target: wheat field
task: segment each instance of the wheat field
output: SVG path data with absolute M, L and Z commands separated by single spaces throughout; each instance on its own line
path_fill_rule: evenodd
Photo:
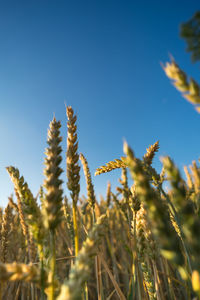
M 15 193 L 9 197 L 7 206 L 0 211 L 0 298 L 14 300 L 56 299 L 60 300 L 97 299 L 132 299 L 136 300 L 197 299 L 200 295 L 200 240 L 200 169 L 194 160 L 189 167 L 184 168 L 186 180 L 182 177 L 180 172 L 170 157 L 162 157 L 163 168 L 160 174 L 152 167 L 152 162 L 159 150 L 159 143 L 157 142 L 147 148 L 142 158 L 137 158 L 128 144 L 124 142 L 124 156 L 97 168 L 95 175 L 100 176 L 117 168 L 121 168 L 121 177 L 115 192 L 108 182 L 106 197 L 97 202 L 89 168 L 85 154 L 79 153 L 76 121 L 78 120 L 71 106 L 66 107 L 67 119 L 66 184 L 70 194 L 69 200 L 64 194 L 60 177 L 63 171 L 60 166 L 63 158 L 60 131 L 61 123 L 54 117 L 49 126 L 44 173 L 45 179 L 36 198 L 31 192 L 27 183 L 16 167 L 8 166 L 7 170 L 13 184 Z M 87 186 L 87 196 L 80 198 L 80 170 L 82 166 Z M 170 186 L 167 191 L 163 186 L 166 182 Z M 128 171 L 132 179 L 128 181 Z

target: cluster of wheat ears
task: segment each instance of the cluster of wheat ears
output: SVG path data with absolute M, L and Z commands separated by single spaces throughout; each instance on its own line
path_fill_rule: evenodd
M 54 117 L 49 127 L 44 171 L 45 179 L 38 196 L 34 197 L 25 180 L 16 167 L 8 166 L 7 170 L 14 185 L 14 196 L 9 197 L 7 207 L 0 210 L 0 299 L 32 300 L 37 299 L 61 300 L 96 299 L 106 300 L 113 299 L 147 300 L 182 299 L 199 299 L 200 291 L 200 169 L 194 160 L 189 168 L 184 168 L 186 180 L 184 180 L 174 162 L 168 157 L 162 158 L 163 167 L 160 175 L 152 166 L 152 161 L 159 148 L 158 142 L 149 147 L 141 159 L 136 158 L 130 147 L 124 142 L 124 157 L 116 159 L 97 169 L 95 176 L 121 167 L 122 174 L 116 191 L 111 191 L 111 185 L 108 183 L 106 199 L 96 200 L 95 193 L 88 164 L 84 155 L 79 153 L 77 136 L 76 115 L 69 105 L 66 109 L 68 121 L 66 162 L 67 184 L 71 199 L 67 199 L 63 192 L 63 183 L 60 176 L 63 171 L 61 167 L 62 154 L 60 130 L 61 124 Z M 173 80 L 176 87 L 183 92 L 185 97 L 195 105 L 200 103 L 200 88 L 194 80 L 188 81 L 186 76 L 173 61 L 164 66 L 165 73 Z M 87 186 L 87 196 L 80 198 L 80 167 L 82 163 Z M 169 183 L 168 191 L 162 187 L 165 182 Z M 127 172 L 131 175 L 132 181 L 129 186 Z

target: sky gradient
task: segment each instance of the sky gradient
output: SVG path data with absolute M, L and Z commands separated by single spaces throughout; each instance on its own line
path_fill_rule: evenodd
M 200 116 L 170 83 L 159 63 L 168 61 L 170 52 L 181 68 L 194 78 L 199 79 L 199 64 L 192 64 L 184 42 L 179 36 L 179 24 L 186 21 L 200 8 L 199 1 L 120 1 L 116 0 L 94 1 L 11 1 L 0 1 L 0 138 L 1 142 L 0 153 L 0 205 L 5 206 L 9 195 L 13 192 L 13 186 L 4 167 L 11 165 L 17 166 L 35 195 L 43 181 L 44 157 L 47 135 L 47 129 L 54 113 L 57 119 L 62 122 L 63 150 L 63 161 L 62 166 L 65 172 L 66 135 L 67 131 L 66 122 L 65 103 L 72 106 L 78 117 L 79 152 L 83 153 L 87 159 L 91 170 L 96 195 L 105 195 L 107 180 L 111 181 L 113 192 L 120 174 L 120 170 L 94 177 L 95 169 L 107 162 L 123 155 L 123 142 L 125 138 L 138 157 L 142 157 L 147 147 L 156 141 L 160 140 L 160 150 L 153 164 L 159 171 L 161 167 L 159 156 L 170 155 L 181 169 L 199 157 L 200 142 L 199 137 Z M 86 193 L 84 177 L 81 170 L 81 195 Z M 68 194 L 66 187 L 66 172 L 63 176 L 65 194 Z

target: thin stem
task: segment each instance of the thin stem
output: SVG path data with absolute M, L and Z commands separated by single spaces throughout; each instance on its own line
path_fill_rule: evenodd
M 54 230 L 51 230 L 50 233 L 50 244 L 51 254 L 50 267 L 51 271 L 50 278 L 50 291 L 48 299 L 50 300 L 54 300 L 55 299 L 54 295 L 55 297 L 55 235 Z
M 97 288 L 98 298 L 99 300 L 103 299 L 102 285 L 101 270 L 101 264 L 100 257 L 97 255 L 95 258 L 95 268 L 96 274 Z M 93 220 L 93 224 L 97 223 L 96 222 L 96 217 L 94 207 L 92 209 Z
M 43 257 L 41 257 L 40 264 L 41 279 L 41 300 L 44 300 L 45 298 L 44 293 L 45 295 L 44 290 L 45 283 L 44 280 L 44 264 Z
M 75 201 L 73 201 L 73 222 L 75 237 L 74 235 L 75 245 L 75 256 L 77 256 L 79 251 L 79 244 L 78 231 L 77 216 L 77 209 Z

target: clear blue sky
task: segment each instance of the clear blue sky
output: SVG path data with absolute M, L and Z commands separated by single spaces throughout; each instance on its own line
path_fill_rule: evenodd
M 186 45 L 179 37 L 179 23 L 186 21 L 200 8 L 199 1 L 122 1 L 115 0 L 67 1 L 0 1 L 0 175 L 0 205 L 6 206 L 7 196 L 14 191 L 5 167 L 11 165 L 18 167 L 35 195 L 43 181 L 43 165 L 48 125 L 54 114 L 62 123 L 63 149 L 63 167 L 65 171 L 66 133 L 66 119 L 64 103 L 73 107 L 78 117 L 79 151 L 86 156 L 93 175 L 96 168 L 107 162 L 123 155 L 123 139 L 127 140 L 135 152 L 136 156 L 141 157 L 149 145 L 159 139 L 161 148 L 153 166 L 160 169 L 159 157 L 168 154 L 174 159 L 180 168 L 198 158 L 200 153 L 200 141 L 199 136 L 200 116 L 189 103 L 185 101 L 170 83 L 159 63 L 169 60 L 168 53 L 172 54 L 183 69 L 194 78 L 199 79 L 199 64 L 191 64 L 190 55 L 185 52 Z M 111 180 L 113 191 L 121 172 L 116 170 L 109 174 L 93 177 L 96 195 L 105 194 L 107 181 Z M 82 176 L 80 195 L 85 194 L 85 182 Z M 66 193 L 66 177 L 63 173 L 63 187 Z

